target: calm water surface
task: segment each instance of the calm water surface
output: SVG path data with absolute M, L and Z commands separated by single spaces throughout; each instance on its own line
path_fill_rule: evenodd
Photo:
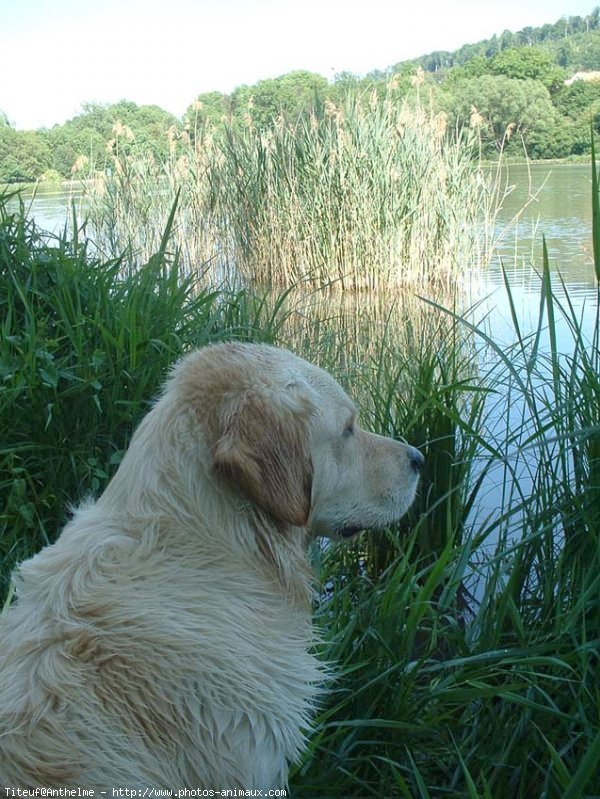
M 567 320 L 559 308 L 571 306 L 585 337 L 591 340 L 597 320 L 598 295 L 593 262 L 590 164 L 511 166 L 506 175 L 506 187 L 514 187 L 506 196 L 498 219 L 497 234 L 502 237 L 492 264 L 485 272 L 475 275 L 470 286 L 473 299 L 481 302 L 474 313 L 477 321 L 485 318 L 490 337 L 507 353 L 517 339 L 508 295 L 504 283 L 503 269 L 508 276 L 512 300 L 523 339 L 537 330 L 540 313 L 540 274 L 543 263 L 543 237 L 546 241 L 553 289 L 558 301 L 556 313 L 557 348 L 566 360 L 573 351 L 573 337 Z M 480 519 L 497 517 L 506 499 L 500 487 L 508 494 L 517 486 L 525 497 L 534 491 L 533 476 L 537 467 L 536 445 L 521 447 L 517 442 L 504 453 L 511 472 L 507 474 L 499 461 L 492 467 L 482 485 L 474 515 Z M 485 424 L 491 440 L 503 441 L 510 432 L 523 431 L 522 442 L 527 439 L 526 433 L 531 418 L 529 409 L 521 392 L 516 391 L 513 396 L 502 396 L 504 388 L 498 383 L 500 396 L 497 404 L 488 403 Z M 550 352 L 547 317 L 543 321 L 539 353 Z M 481 345 L 480 362 L 492 368 L 495 355 Z M 511 528 L 518 538 L 520 530 L 518 512 L 511 520 Z M 552 402 L 549 384 L 545 389 L 548 401 Z M 495 536 L 491 536 L 487 544 L 494 546 Z M 564 443 L 556 442 L 557 455 Z M 531 431 L 538 427 L 533 421 Z M 502 368 L 496 374 L 503 375 Z
M 501 263 L 508 274 L 512 285 L 522 299 L 525 307 L 530 293 L 536 294 L 539 286 L 535 270 L 541 269 L 542 235 L 546 237 L 551 269 L 562 276 L 570 296 L 580 302 L 594 296 L 594 276 L 591 235 L 591 195 L 590 166 L 586 164 L 535 164 L 510 166 L 501 175 L 505 195 L 497 221 L 496 234 L 499 239 L 496 258 L 489 269 L 472 277 L 475 291 L 481 293 L 502 286 Z M 62 232 L 69 219 L 71 201 L 79 199 L 80 191 L 76 186 L 69 194 L 59 188 L 40 186 L 33 197 L 31 191 L 24 191 L 23 196 L 26 206 L 41 228 L 53 233 Z
M 523 334 L 533 330 L 538 320 L 540 283 L 539 276 L 542 266 L 542 236 L 545 236 L 556 294 L 564 300 L 566 294 L 580 316 L 583 329 L 591 335 L 597 298 L 592 253 L 591 226 L 591 170 L 589 164 L 534 164 L 505 167 L 501 177 L 503 199 L 496 226 L 497 245 L 495 258 L 489 267 L 467 275 L 465 283 L 469 304 L 478 303 L 474 318 L 478 322 L 484 319 L 494 340 L 507 345 L 515 339 L 510 307 L 504 284 L 502 269 L 506 272 L 510 281 L 512 298 Z M 68 223 L 72 201 L 78 201 L 80 193 L 77 186 L 69 193 L 50 187 L 40 187 L 35 195 L 24 191 L 23 196 L 27 208 L 41 228 L 58 234 Z M 572 348 L 568 326 L 558 319 L 559 347 L 567 352 Z
M 540 284 L 539 276 L 542 268 L 542 241 L 545 237 L 555 293 L 562 302 L 570 301 L 581 316 L 583 329 L 591 335 L 597 298 L 592 249 L 591 187 L 590 166 L 585 164 L 535 164 L 512 166 L 507 171 L 507 187 L 515 186 L 503 202 L 497 225 L 497 233 L 501 236 L 496 255 L 489 269 L 477 278 L 480 297 L 490 295 L 485 304 L 491 313 L 490 322 L 495 338 L 510 341 L 514 339 L 508 299 L 504 286 L 502 267 L 508 275 L 513 299 L 524 331 L 529 331 L 538 323 Z M 568 327 L 558 320 L 559 346 L 569 352 L 571 340 Z

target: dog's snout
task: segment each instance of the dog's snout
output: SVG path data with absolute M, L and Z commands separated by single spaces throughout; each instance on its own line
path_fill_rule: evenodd
M 411 469 L 418 474 L 420 472 L 425 463 L 425 459 L 421 452 L 414 448 L 410 447 L 408 451 L 408 456 Z

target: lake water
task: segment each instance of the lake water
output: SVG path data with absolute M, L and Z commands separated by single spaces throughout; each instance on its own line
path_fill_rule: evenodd
M 597 299 L 592 246 L 591 169 L 588 164 L 534 164 L 512 166 L 507 170 L 505 182 L 510 191 L 503 203 L 497 221 L 496 232 L 501 238 L 490 268 L 475 275 L 471 288 L 475 297 L 487 297 L 482 307 L 490 313 L 490 326 L 497 341 L 514 340 L 509 303 L 505 289 L 502 267 L 508 276 L 512 297 L 524 331 L 530 331 L 538 320 L 540 285 L 539 274 L 542 268 L 542 238 L 545 237 L 554 287 L 558 297 L 564 299 L 565 293 L 582 317 L 584 329 L 591 333 Z M 565 326 L 561 324 L 559 330 L 562 348 L 570 350 L 570 336 Z
M 566 316 L 573 312 L 586 338 L 591 341 L 597 321 L 598 294 L 593 261 L 591 193 L 591 166 L 584 164 L 535 164 L 510 167 L 506 178 L 508 186 L 515 186 L 504 201 L 498 218 L 497 233 L 504 234 L 489 269 L 474 275 L 469 288 L 474 300 L 479 299 L 475 321 L 486 318 L 486 328 L 492 340 L 507 353 L 517 338 L 512 312 L 516 313 L 523 338 L 537 330 L 540 313 L 540 275 L 543 263 L 543 237 L 546 241 L 553 289 L 558 302 L 556 313 L 557 349 L 567 359 L 573 350 L 573 336 Z M 538 458 L 537 443 L 529 446 L 519 443 L 527 440 L 527 431 L 536 429 L 526 397 L 518 390 L 511 398 L 503 396 L 497 404 L 488 404 L 485 425 L 492 440 L 504 441 L 510 432 L 521 431 L 522 435 L 505 453 L 509 475 L 499 460 L 490 470 L 479 493 L 475 514 L 478 518 L 497 518 L 502 506 L 515 487 L 526 497 L 534 492 Z M 540 338 L 540 353 L 548 352 L 550 347 L 546 316 Z M 486 368 L 493 368 L 494 355 L 482 343 L 480 359 Z M 521 514 L 515 513 L 509 523 L 514 536 L 519 537 Z M 513 309 L 505 286 L 503 271 L 508 276 Z M 551 404 L 553 395 L 549 380 L 544 390 Z M 554 442 L 557 460 L 565 442 Z M 495 538 L 493 534 L 488 540 L 489 546 L 494 546 Z M 567 309 L 566 315 L 561 314 L 560 305 Z M 495 374 L 507 373 L 501 367 Z M 500 485 L 505 493 L 500 497 Z
M 566 300 L 566 295 L 580 317 L 583 330 L 591 336 L 597 299 L 593 261 L 591 227 L 591 169 L 589 164 L 531 164 L 505 167 L 501 180 L 503 200 L 497 217 L 496 232 L 498 243 L 493 261 L 487 268 L 465 273 L 466 304 L 478 305 L 472 319 L 479 323 L 484 317 L 491 336 L 500 344 L 510 344 L 515 338 L 511 309 L 504 285 L 503 268 L 510 282 L 512 299 L 523 334 L 533 330 L 538 321 L 540 288 L 539 273 L 542 267 L 542 236 L 545 236 L 554 286 L 558 297 Z M 78 201 L 80 191 L 76 186 L 68 193 L 58 187 L 41 185 L 34 194 L 25 190 L 22 196 L 29 213 L 43 229 L 55 234 L 62 231 L 69 222 L 72 200 Z M 572 348 L 568 325 L 558 318 L 559 348 L 567 352 Z
M 499 238 L 495 259 L 489 268 L 469 276 L 469 288 L 474 299 L 490 296 L 484 305 L 496 318 L 492 325 L 497 336 L 510 335 L 510 325 L 505 329 L 506 310 L 501 263 L 507 273 L 518 308 L 525 325 L 538 317 L 539 281 L 535 270 L 542 270 L 542 234 L 546 239 L 551 269 L 555 276 L 555 286 L 561 295 L 559 272 L 571 300 L 586 314 L 586 306 L 592 306 L 596 300 L 591 235 L 591 170 L 589 164 L 532 164 L 509 166 L 501 176 L 505 196 L 497 220 L 496 233 Z M 23 198 L 29 211 L 41 228 L 53 233 L 63 230 L 69 218 L 71 201 L 80 195 L 76 186 L 69 194 L 57 187 L 41 185 L 33 197 L 30 191 L 23 191 Z
M 526 334 L 535 329 L 539 317 L 540 285 L 539 273 L 542 268 L 542 235 L 546 240 L 555 294 L 564 302 L 568 299 L 581 321 L 581 328 L 591 337 L 595 319 L 597 296 L 592 252 L 591 183 L 591 168 L 589 164 L 531 164 L 505 167 L 499 181 L 503 198 L 494 231 L 498 240 L 495 257 L 489 267 L 471 271 L 466 267 L 464 284 L 465 294 L 460 307 L 476 306 L 472 319 L 477 325 L 484 319 L 486 329 L 495 342 L 502 346 L 509 346 L 516 339 L 509 300 L 504 284 L 503 269 L 509 278 L 513 308 L 517 315 L 522 334 Z M 69 222 L 73 200 L 78 207 L 81 190 L 76 184 L 69 193 L 57 187 L 41 185 L 34 194 L 25 190 L 22 195 L 26 208 L 41 228 L 53 233 L 60 233 Z M 561 351 L 570 352 L 572 344 L 569 327 L 558 313 L 557 322 L 558 346 Z

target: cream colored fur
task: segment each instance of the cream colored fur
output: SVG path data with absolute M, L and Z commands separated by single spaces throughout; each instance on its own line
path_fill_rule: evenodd
M 310 575 L 305 553 L 308 535 L 347 535 L 360 528 L 386 525 L 399 518 L 413 500 L 421 456 L 407 445 L 363 432 L 356 426 L 354 405 L 328 374 L 286 351 L 260 345 L 224 344 L 193 352 L 175 368 L 161 398 L 140 425 L 115 477 L 99 500 L 79 508 L 56 542 L 22 565 L 17 575 L 17 601 L 0 621 L 0 787 L 161 788 L 283 788 L 289 764 L 301 754 L 322 675 L 311 646 Z

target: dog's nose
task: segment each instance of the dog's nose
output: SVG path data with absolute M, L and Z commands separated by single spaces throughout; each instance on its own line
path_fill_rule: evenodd
M 408 457 L 411 468 L 417 473 L 420 472 L 425 463 L 425 459 L 421 452 L 415 448 L 409 447 Z

